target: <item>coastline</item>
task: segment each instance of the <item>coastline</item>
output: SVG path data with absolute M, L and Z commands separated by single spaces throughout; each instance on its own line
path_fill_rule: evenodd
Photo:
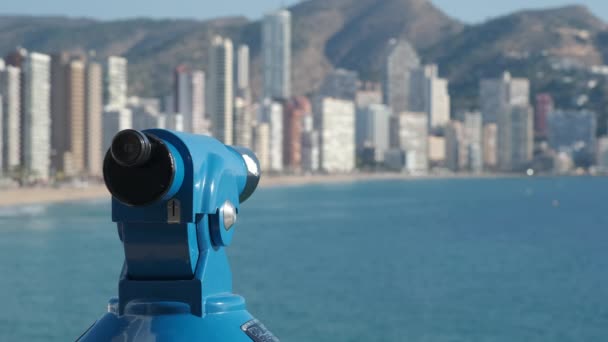
M 396 173 L 358 173 L 354 174 L 332 175 L 275 176 L 262 177 L 259 188 L 266 188 L 290 186 L 300 186 L 320 184 L 335 184 L 368 181 L 391 180 L 400 180 L 445 179 L 492 178 L 519 177 L 516 175 L 499 175 L 495 174 L 487 175 L 440 175 L 414 176 Z M 21 188 L 0 190 L 0 207 L 9 207 L 19 205 L 48 204 L 84 200 L 97 200 L 105 197 L 110 198 L 110 194 L 103 184 L 95 184 L 84 187 L 46 188 Z

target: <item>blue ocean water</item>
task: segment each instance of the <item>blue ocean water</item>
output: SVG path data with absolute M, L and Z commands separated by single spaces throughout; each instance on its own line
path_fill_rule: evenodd
M 235 279 L 235 291 L 247 297 L 249 310 L 284 341 L 446 341 L 552 341 L 608 341 L 608 208 L 605 201 L 608 190 L 608 178 L 539 178 L 531 179 L 386 181 L 260 189 L 242 209 L 237 233 L 229 253 Z M 117 280 L 122 260 L 122 251 L 114 225 L 110 222 L 108 201 L 0 209 L 0 341 L 70 341 L 76 337 L 104 312 L 107 299 L 116 295 Z

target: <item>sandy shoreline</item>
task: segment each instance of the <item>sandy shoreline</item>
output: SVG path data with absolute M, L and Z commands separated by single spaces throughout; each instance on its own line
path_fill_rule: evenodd
M 0 190 L 0 207 L 5 206 L 9 206 L 33 204 L 43 204 L 85 200 L 103 199 L 105 197 L 109 198 L 111 196 L 103 184 L 79 188 L 24 188 L 18 189 Z M 471 176 L 467 175 L 463 176 L 454 175 L 438 176 L 409 176 L 401 174 L 390 173 L 384 174 L 380 173 L 368 174 L 363 173 L 359 174 L 339 175 L 284 176 L 275 176 L 263 177 L 261 181 L 260 187 L 295 186 L 319 184 L 342 183 L 376 180 L 412 180 L 446 178 L 498 178 L 503 176 L 498 175 L 476 176 Z

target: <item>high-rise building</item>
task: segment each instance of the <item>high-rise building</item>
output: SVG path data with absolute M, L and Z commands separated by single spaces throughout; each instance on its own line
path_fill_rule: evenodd
M 124 108 L 127 103 L 127 92 L 128 88 L 127 77 L 127 59 L 115 56 L 111 56 L 107 60 L 105 86 L 105 90 L 106 106 L 117 108 Z
M 249 47 L 246 45 L 240 45 L 237 49 L 235 62 L 235 89 L 234 112 L 234 141 L 235 145 L 251 148 L 253 145 L 252 134 L 254 118 L 253 107 L 251 99 L 250 79 L 249 58 Z
M 280 10 L 265 15 L 262 24 L 262 50 L 264 83 L 263 94 L 265 98 L 278 99 L 286 99 L 291 97 L 291 17 L 290 11 L 284 10 Z
M 405 171 L 415 174 L 427 173 L 429 167 L 428 154 L 428 118 L 425 112 L 403 112 L 396 116 L 398 131 L 398 141 L 401 150 L 405 152 Z
M 468 159 L 467 164 L 468 171 L 476 173 L 481 173 L 483 170 L 483 122 L 481 112 L 466 112 L 464 115 L 464 134 L 466 142 L 467 154 Z
M 446 165 L 448 169 L 454 172 L 464 171 L 467 169 L 468 159 L 468 151 L 464 125 L 459 121 L 450 121 L 446 128 L 445 132 L 446 154 Z
M 283 161 L 287 169 L 291 171 L 298 171 L 302 170 L 302 152 L 304 117 L 308 116 L 312 117 L 312 109 L 309 100 L 305 97 L 296 97 L 289 100 L 285 103 L 284 110 L 283 137 Z
M 497 123 L 488 123 L 483 126 L 483 140 L 482 147 L 483 161 L 484 169 L 493 170 L 497 169 L 498 163 L 497 148 L 498 132 Z
M 355 101 L 358 89 L 359 79 L 357 72 L 343 69 L 337 69 L 332 71 L 326 76 L 318 90 L 318 94 L 322 97 L 330 97 L 338 99 L 342 99 L 351 101 Z
M 353 171 L 355 167 L 355 118 L 356 116 L 354 102 L 345 100 L 330 98 L 324 98 L 319 100 L 319 104 L 315 106 L 315 122 L 316 128 L 320 133 L 320 169 L 325 172 L 330 173 L 344 173 Z
M 410 89 L 411 77 L 411 72 L 420 66 L 420 60 L 417 53 L 408 41 L 392 39 L 389 43 L 387 53 L 385 68 L 383 78 L 383 87 L 384 103 L 390 107 L 394 113 L 399 113 L 411 110 L 410 103 L 411 93 Z
M 313 116 L 311 115 L 307 115 L 302 118 L 302 126 L 303 130 L 302 137 L 302 157 L 301 161 L 302 165 L 302 171 L 307 172 L 319 172 L 320 140 L 319 132 L 314 129 Z
M 254 150 L 260 164 L 260 168 L 264 173 L 270 169 L 270 124 L 266 122 L 258 122 L 254 127 L 253 141 L 254 145 Z
M 365 82 L 356 93 L 355 99 L 355 103 L 357 108 L 363 108 L 368 106 L 372 104 L 383 104 L 383 97 L 381 88 L 379 84 L 369 82 Z
M 0 93 L 3 97 L 2 108 L 3 117 L 2 122 L 2 148 L 0 151 L 3 161 L 3 169 L 7 172 L 12 171 L 21 165 L 21 111 L 22 107 L 21 102 L 21 70 L 17 67 L 10 65 L 6 65 L 0 72 Z
M 597 118 L 595 113 L 587 110 L 575 111 L 577 110 L 569 111 L 554 110 L 548 114 L 548 127 L 547 134 L 549 146 L 556 151 L 565 151 L 570 152 L 574 160 L 579 164 L 587 166 L 594 160 L 596 144 Z
M 33 52 L 28 53 L 23 64 L 23 91 L 22 142 L 22 166 L 27 174 L 28 181 L 48 181 L 50 177 L 50 158 L 51 154 L 50 123 L 51 119 L 50 112 L 50 56 Z
M 446 126 L 450 120 L 450 109 L 451 101 L 448 89 L 448 80 L 439 78 L 437 65 L 426 65 L 419 68 L 413 69 L 410 76 L 410 105 L 411 111 L 428 113 L 429 121 L 429 129 L 435 129 L 442 128 Z
M 528 79 L 520 78 L 512 78 L 509 72 L 505 72 L 500 78 L 494 79 L 483 79 L 480 83 L 480 106 L 483 118 L 484 124 L 489 123 L 496 123 L 499 116 L 511 112 L 510 106 L 522 106 L 529 105 L 530 84 Z
M 530 105 L 514 105 L 510 107 L 510 112 L 502 113 L 498 115 L 498 133 L 497 146 L 498 166 L 503 171 L 521 171 L 529 166 L 529 164 L 532 160 L 533 148 L 533 111 Z
M 68 68 L 70 60 L 70 56 L 66 51 L 51 55 L 51 166 L 53 174 L 63 173 L 66 154 L 69 150 L 69 123 L 68 102 L 69 98 L 68 91 Z
M 605 136 L 598 139 L 597 144 L 597 169 L 599 173 L 604 174 L 608 174 L 608 137 Z
M 103 150 L 106 151 L 110 148 L 113 139 L 116 134 L 121 131 L 127 129 L 133 128 L 133 118 L 132 111 L 127 108 L 117 108 L 107 107 L 103 114 Z
M 244 98 L 236 96 L 234 104 L 234 145 L 251 148 L 252 144 L 253 114 L 251 103 Z
M 284 167 L 283 156 L 283 138 L 284 130 L 283 121 L 284 111 L 283 104 L 279 102 L 266 99 L 261 107 L 261 118 L 260 122 L 269 124 L 269 145 L 268 149 L 269 155 L 269 161 L 268 170 L 274 172 L 282 172 Z
M 86 74 L 85 119 L 85 140 L 86 144 L 85 157 L 85 166 L 89 176 L 100 178 L 102 175 L 102 165 L 104 156 L 103 143 L 103 121 L 102 117 L 103 109 L 103 74 L 102 67 L 99 63 L 91 62 L 87 65 Z
M 66 135 L 68 140 L 68 148 L 66 157 L 68 160 L 64 162 L 65 171 L 67 175 L 80 175 L 84 173 L 85 169 L 85 150 L 86 152 L 85 137 L 86 129 L 85 122 L 85 63 L 79 60 L 73 60 L 68 64 L 67 73 L 67 125 L 68 123 Z
M 372 104 L 364 108 L 357 109 L 356 128 L 356 139 L 357 155 L 362 156 L 364 151 L 372 151 L 373 160 L 366 161 L 381 165 L 384 161 L 384 156 L 389 147 L 389 131 L 390 119 L 392 114 L 390 108 L 385 105 L 379 104 Z
M 236 54 L 235 75 L 236 81 L 235 79 L 236 95 L 239 97 L 244 97 L 244 92 L 249 92 L 250 86 L 250 51 L 248 45 L 240 45 L 237 50 Z
M 184 131 L 197 134 L 208 134 L 209 126 L 205 117 L 205 73 L 201 70 L 191 70 L 183 65 L 179 65 L 174 72 L 174 96 L 175 106 L 173 112 L 182 114 L 184 118 Z
M 539 139 L 543 140 L 547 138 L 547 132 L 548 128 L 547 121 L 549 113 L 553 112 L 554 108 L 554 103 L 553 99 L 551 95 L 546 93 L 537 94 L 536 98 L 535 115 L 535 122 L 534 127 L 535 137 Z
M 212 124 L 212 132 L 214 137 L 226 144 L 232 145 L 234 141 L 233 132 L 233 116 L 234 98 L 233 93 L 234 89 L 233 84 L 233 45 L 231 40 L 217 36 L 213 40 L 210 52 L 208 72 L 209 74 L 207 105 L 208 103 L 208 113 L 211 118 Z
M 132 128 L 138 130 L 144 130 L 154 128 L 159 128 L 163 129 L 167 128 L 166 115 L 162 115 L 160 112 L 160 102 L 156 99 L 148 98 L 130 97 L 127 108 L 131 110 L 132 114 Z
M 431 167 L 436 166 L 444 166 L 446 158 L 446 138 L 443 136 L 434 136 L 430 135 L 428 141 L 429 159 L 429 163 Z

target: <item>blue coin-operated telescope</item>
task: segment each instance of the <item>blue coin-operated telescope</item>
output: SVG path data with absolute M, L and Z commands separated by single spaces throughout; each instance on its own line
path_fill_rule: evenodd
M 259 164 L 254 154 L 248 149 L 227 146 L 210 137 L 155 129 L 145 131 L 125 130 L 116 135 L 104 161 L 104 180 L 112 196 L 112 219 L 117 222 L 119 236 L 124 246 L 125 260 L 120 278 L 118 299 L 110 300 L 107 313 L 82 335 L 79 341 L 137 341 L 266 342 L 279 341 L 264 326 L 247 312 L 244 298 L 232 293 L 232 278 L 225 250 L 231 243 L 240 206 L 256 189 L 260 176 Z

